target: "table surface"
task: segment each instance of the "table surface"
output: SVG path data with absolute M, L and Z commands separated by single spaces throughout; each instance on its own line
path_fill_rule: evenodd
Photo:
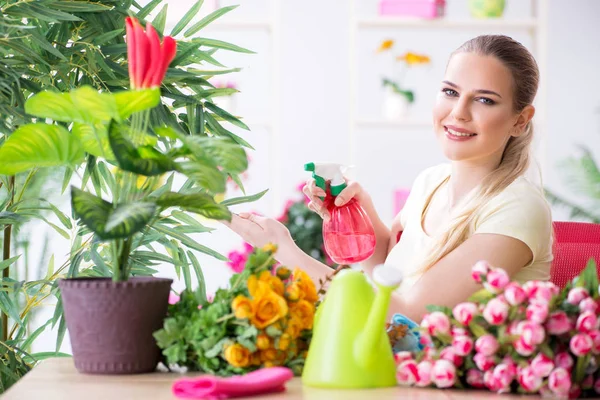
M 3 395 L 1 400 L 27 400 L 31 399 L 60 400 L 84 399 L 89 400 L 124 400 L 177 399 L 171 392 L 172 383 L 182 375 L 158 372 L 149 374 L 112 376 L 102 375 L 88 375 L 77 372 L 71 358 L 54 358 L 42 362 Z M 295 378 L 286 385 L 286 392 L 262 396 L 251 397 L 275 400 L 310 399 L 339 400 L 369 399 L 374 398 L 378 400 L 395 399 L 433 400 L 464 399 L 523 399 L 532 400 L 540 397 L 535 396 L 503 395 L 482 391 L 441 390 L 430 388 L 413 388 L 399 387 L 379 389 L 355 390 L 336 390 L 309 388 L 302 386 L 300 378 Z

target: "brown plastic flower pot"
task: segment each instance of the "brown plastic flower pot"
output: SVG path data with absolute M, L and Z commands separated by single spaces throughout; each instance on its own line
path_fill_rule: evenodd
M 171 279 L 148 277 L 134 277 L 124 282 L 114 282 L 109 278 L 79 278 L 59 280 L 59 286 L 61 291 L 67 328 L 70 336 L 75 366 L 81 373 L 100 374 L 130 374 L 151 372 L 155 370 L 160 356 L 160 351 L 153 336 L 154 332 L 161 328 L 167 311 Z

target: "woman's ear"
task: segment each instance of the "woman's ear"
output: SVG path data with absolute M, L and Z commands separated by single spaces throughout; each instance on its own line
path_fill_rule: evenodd
M 516 119 L 515 123 L 513 126 L 513 132 L 512 136 L 517 137 L 521 136 L 525 131 L 526 126 L 532 119 L 535 113 L 535 107 L 532 105 L 527 105 L 519 114 Z

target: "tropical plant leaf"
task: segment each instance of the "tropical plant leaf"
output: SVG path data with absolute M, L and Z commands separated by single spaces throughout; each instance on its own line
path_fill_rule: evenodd
M 245 53 L 250 54 L 254 54 L 254 52 L 250 50 L 241 47 L 230 43 L 219 40 L 206 38 L 198 38 L 191 41 L 191 42 L 198 45 L 214 48 L 223 49 L 235 52 Z
M 80 142 L 62 126 L 37 123 L 22 126 L 13 133 L 0 149 L 0 174 L 11 175 L 28 170 L 35 167 L 45 167 L 65 165 L 74 165 L 79 163 L 83 160 L 84 154 Z
M 193 155 L 199 158 L 204 157 L 208 157 L 214 160 L 216 164 L 221 166 L 225 172 L 232 173 L 240 173 L 246 170 L 248 166 L 246 152 L 236 143 L 226 138 L 213 138 L 197 136 L 192 136 L 180 135 L 179 137 L 186 146 L 191 150 Z
M 161 34 L 163 34 L 167 16 L 168 3 L 163 6 L 163 7 L 152 22 L 153 27 Z
M 112 151 L 122 170 L 127 171 L 146 176 L 154 176 L 163 174 L 167 172 L 176 170 L 177 166 L 171 159 L 150 146 L 146 146 L 137 148 L 122 134 L 122 126 L 112 121 L 109 127 L 109 140 Z
M 223 15 L 238 7 L 235 5 L 221 8 L 211 13 L 195 24 L 187 30 L 184 34 L 186 38 L 196 33 Z
M 228 207 L 233 205 L 252 202 L 256 201 L 263 197 L 268 191 L 268 189 L 263 191 L 262 191 L 253 195 L 237 197 L 233 198 L 227 199 L 219 203 L 220 204 Z
M 113 95 L 115 100 L 119 115 L 123 119 L 128 118 L 131 114 L 156 107 L 160 102 L 160 92 L 159 88 L 150 88 L 152 89 L 131 90 L 118 92 Z
M 0 261 L 0 271 L 12 265 L 15 261 L 19 259 L 20 255 L 18 255 L 13 257 L 12 257 L 2 261 Z
M 175 25 L 171 31 L 170 36 L 176 36 L 180 32 L 187 26 L 200 10 L 204 1 L 205 0 L 198 0 L 186 13 L 179 22 Z
M 185 161 L 178 164 L 178 170 L 195 182 L 201 187 L 206 189 L 213 193 L 223 193 L 226 188 L 226 176 L 215 166 L 213 162 L 205 158 L 192 161 Z
M 72 201 L 72 207 L 75 214 L 87 227 L 104 240 L 129 237 L 143 229 L 154 217 L 156 210 L 156 205 L 152 203 L 140 201 L 119 205 L 115 208 L 112 204 L 94 195 L 72 187 L 71 195 Z
M 204 105 L 211 111 L 224 120 L 234 125 L 246 130 L 249 130 L 248 126 L 236 117 L 212 103 L 207 101 Z
M 156 198 L 156 204 L 164 209 L 171 207 L 178 207 L 183 210 L 196 213 L 212 219 L 231 221 L 231 214 L 227 208 L 221 204 L 216 203 L 213 197 L 204 193 L 188 194 L 184 194 L 173 192 L 168 192 Z

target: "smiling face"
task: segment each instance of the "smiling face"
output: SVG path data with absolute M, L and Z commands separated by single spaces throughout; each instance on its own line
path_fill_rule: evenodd
M 463 161 L 480 164 L 499 164 L 505 147 L 510 137 L 521 133 L 516 127 L 520 115 L 514 111 L 513 94 L 513 79 L 509 70 L 495 57 L 485 56 L 470 52 L 462 52 L 453 55 L 447 67 L 433 111 L 434 130 L 446 157 L 453 161 Z

